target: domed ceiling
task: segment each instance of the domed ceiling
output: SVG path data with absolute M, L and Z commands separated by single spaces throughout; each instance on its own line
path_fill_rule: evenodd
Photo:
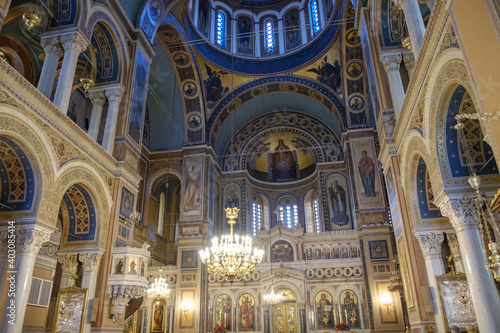
M 296 51 L 273 58 L 244 58 L 214 46 L 193 27 L 191 2 L 176 4 L 160 23 L 155 44 L 157 54 L 166 57 L 161 59 L 154 58 L 151 76 L 157 79 L 149 85 L 162 102 L 148 108 L 150 113 L 159 112 L 158 105 L 174 106 L 175 114 L 174 125 L 176 129 L 184 129 L 183 145 L 206 144 L 214 148 L 218 161 L 224 170 L 248 170 L 255 179 L 280 182 L 303 178 L 314 173 L 316 162 L 343 161 L 342 142 L 342 133 L 349 128 L 370 128 L 374 119 L 367 93 L 367 83 L 364 78 L 363 53 L 360 36 L 354 33 L 354 12 L 350 0 L 332 2 L 334 6 L 329 21 L 317 35 Z M 279 126 L 284 146 L 288 146 L 291 154 L 296 154 L 295 165 L 283 164 L 283 170 L 291 166 L 294 172 L 277 176 L 268 170 L 281 167 L 272 162 L 272 155 L 281 142 L 276 133 L 264 133 L 265 127 Z M 278 124 L 270 121 L 258 131 L 248 131 L 251 123 L 265 117 L 279 114 L 284 117 L 286 113 L 309 118 L 321 125 L 321 133 L 316 133 L 313 128 L 306 129 L 288 122 Z M 151 150 L 181 148 L 180 133 L 174 134 L 176 140 L 167 140 L 165 134 L 170 130 L 160 130 L 161 125 L 151 129 L 151 141 L 159 140 L 162 144 Z M 244 154 L 259 153 L 259 142 L 269 149 L 251 161 L 242 158 Z M 242 156 L 235 157 L 232 151 L 237 146 Z M 259 1 L 249 1 L 254 6 L 265 2 Z M 166 84 L 167 80 L 175 80 L 177 84 Z M 274 3 L 279 7 L 289 2 Z M 160 51 L 161 46 L 167 48 L 167 52 Z M 311 31 L 307 30 L 302 33 L 311 35 Z M 182 101 L 182 112 L 178 109 Z

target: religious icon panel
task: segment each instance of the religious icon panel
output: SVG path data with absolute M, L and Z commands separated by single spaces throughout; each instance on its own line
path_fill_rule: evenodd
M 316 294 L 315 301 L 316 328 L 319 330 L 322 329 L 333 329 L 335 324 L 334 320 L 333 309 L 333 305 L 332 298 L 331 294 L 325 291 L 321 291 Z
M 239 307 L 240 311 L 239 316 L 239 331 L 255 331 L 255 301 L 253 296 L 249 294 L 243 294 L 239 300 Z

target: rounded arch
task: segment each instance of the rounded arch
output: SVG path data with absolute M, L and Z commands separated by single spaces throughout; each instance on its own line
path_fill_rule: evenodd
M 473 91 L 464 61 L 462 51 L 451 48 L 443 52 L 436 61 L 429 77 L 427 88 L 424 97 L 423 136 L 426 143 L 432 151 L 434 145 L 432 142 L 436 137 L 436 126 L 438 107 L 444 93 L 453 82 L 464 85 L 468 91 Z
M 258 235 L 259 230 L 269 230 L 271 222 L 271 202 L 268 196 L 262 192 L 258 191 L 252 194 L 252 201 L 250 202 L 251 208 L 250 206 L 252 228 L 252 232 L 254 236 Z M 259 208 L 259 204 L 261 205 Z
M 179 179 L 182 179 L 182 172 L 176 168 L 175 168 L 173 163 L 165 162 L 165 168 L 161 168 L 155 172 L 150 175 L 149 174 L 148 181 L 146 187 L 146 193 L 151 195 L 152 194 L 153 186 L 157 184 L 160 180 L 160 179 L 164 177 L 168 177 L 169 174 L 173 175 Z
M 420 157 L 424 159 L 428 168 L 429 175 L 432 180 L 432 187 L 435 194 L 439 194 L 444 188 L 442 177 L 437 160 L 431 152 L 418 131 L 412 130 L 405 138 L 401 145 L 401 159 L 402 163 L 401 168 L 401 179 L 406 180 L 403 185 L 407 198 L 411 202 L 409 195 L 412 191 L 412 182 L 410 179 L 414 173 Z
M 117 82 L 122 82 L 124 78 L 124 72 L 129 67 L 130 61 L 130 55 L 128 51 L 127 38 L 123 33 L 123 29 L 114 16 L 109 10 L 108 8 L 102 5 L 95 5 L 91 10 L 85 26 L 85 34 L 89 40 L 91 40 L 95 27 L 99 24 L 105 27 L 114 42 L 114 49 L 118 52 L 119 64 Z
M 2 212 L 2 215 L 8 218 L 24 216 L 24 217 L 35 216 L 44 223 L 51 226 L 55 225 L 55 222 L 50 224 L 51 216 L 49 209 L 50 205 L 46 205 L 47 199 L 51 197 L 54 190 L 53 186 L 55 177 L 55 171 L 58 167 L 57 161 L 54 157 L 54 152 L 50 149 L 51 145 L 48 141 L 46 136 L 39 134 L 45 132 L 21 113 L 24 112 L 13 105 L 0 104 L 0 135 L 8 138 L 19 145 L 28 158 L 35 177 L 35 190 L 32 207 L 29 212 Z M 0 93 L 0 99 L 4 102 L 11 102 L 5 94 Z
M 319 195 L 318 191 L 315 187 L 311 187 L 313 188 L 308 189 L 304 195 L 302 202 L 304 214 L 305 228 L 304 232 L 308 233 L 315 232 L 321 232 L 321 224 L 319 212 Z
M 53 205 L 51 209 L 53 216 L 57 216 L 61 202 L 70 188 L 75 185 L 79 185 L 79 190 L 83 190 L 87 192 L 93 203 L 95 208 L 96 237 L 92 242 L 101 247 L 105 248 L 112 204 L 112 198 L 107 187 L 94 169 L 90 166 L 83 162 L 70 162 L 60 170 L 54 186 L 55 190 L 53 198 Z M 88 240 L 84 243 L 88 244 Z
M 274 286 L 274 291 L 278 291 L 281 289 L 287 289 L 293 292 L 295 296 L 296 300 L 297 303 L 301 303 L 305 302 L 304 288 L 299 289 L 296 285 L 288 281 L 284 280 L 276 280 L 272 286 Z M 265 294 L 270 292 L 271 284 L 268 286 L 266 286 L 264 292 Z

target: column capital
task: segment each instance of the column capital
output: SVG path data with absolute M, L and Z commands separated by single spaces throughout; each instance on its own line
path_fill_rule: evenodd
M 419 242 L 423 255 L 425 259 L 438 259 L 442 258 L 441 251 L 441 244 L 444 240 L 444 236 L 442 233 L 438 233 L 430 232 L 426 234 L 419 234 L 418 232 L 414 231 L 415 236 Z
M 110 102 L 115 102 L 119 103 L 120 102 L 122 97 L 125 90 L 125 88 L 124 87 L 120 85 L 121 86 L 113 86 L 105 89 L 105 94 L 109 101 Z
M 73 33 L 65 35 L 59 36 L 59 40 L 61 44 L 65 51 L 69 50 L 73 50 L 78 54 L 85 50 L 88 46 L 89 43 L 77 33 Z
M 78 266 L 77 258 L 77 254 L 73 255 L 68 253 L 62 255 L 58 255 L 58 262 L 61 263 L 61 267 L 64 275 L 64 273 L 76 274 Z
M 407 71 L 411 71 L 414 68 L 415 64 L 415 57 L 413 52 L 403 52 L 402 56 L 403 58 L 403 62 Z
M 399 71 L 401 62 L 402 60 L 402 55 L 403 54 L 400 53 L 396 54 L 383 54 L 380 56 L 380 60 L 382 63 L 386 72 L 395 71 Z
M 393 136 L 393 132 L 396 125 L 396 121 L 395 114 L 393 109 L 387 109 L 382 111 L 384 123 L 385 127 L 386 137 L 390 137 L 389 138 Z
M 105 102 L 105 95 L 104 90 L 90 90 L 87 92 L 87 96 L 91 101 L 94 107 L 95 106 L 103 106 Z
M 457 199 L 452 199 L 446 198 L 440 203 L 439 207 L 441 211 L 442 215 L 447 217 L 457 232 L 469 229 L 478 229 L 479 227 L 474 199 L 466 196 L 461 197 L 463 198 Z
M 96 275 L 98 273 L 102 256 L 103 255 L 99 254 L 88 253 L 86 254 L 80 254 L 79 256 L 79 260 L 83 265 L 83 269 L 84 273 L 89 272 Z
M 50 240 L 51 233 L 45 230 L 41 230 L 36 228 L 30 229 L 25 229 L 23 226 L 16 231 L 17 252 L 22 253 L 26 255 L 35 256 L 38 254 L 41 247 L 44 243 Z
M 60 58 L 64 53 L 64 51 L 59 41 L 59 38 L 54 36 L 42 36 L 41 39 L 41 44 L 46 54 L 54 54 L 58 56 Z
M 394 4 L 402 9 L 405 4 L 410 1 L 417 1 L 415 0 L 392 0 Z

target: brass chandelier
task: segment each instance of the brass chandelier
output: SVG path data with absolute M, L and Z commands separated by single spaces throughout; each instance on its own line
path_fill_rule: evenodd
M 208 269 L 208 273 L 211 274 L 220 281 L 227 281 L 231 283 L 248 275 L 255 269 L 256 264 L 261 263 L 263 256 L 263 250 L 256 248 L 252 248 L 252 239 L 248 236 L 233 235 L 233 226 L 236 222 L 234 219 L 238 217 L 239 209 L 235 207 L 225 209 L 226 216 L 229 220 L 230 228 L 230 235 L 221 235 L 220 242 L 218 237 L 212 238 L 212 246 L 199 252 L 202 263 L 206 264 Z
M 166 282 L 166 279 L 162 277 L 158 277 L 153 280 L 155 281 L 150 284 L 150 289 L 147 289 L 147 293 L 149 298 L 157 299 L 162 298 L 160 299 L 165 299 L 169 297 L 170 295 L 170 291 Z

